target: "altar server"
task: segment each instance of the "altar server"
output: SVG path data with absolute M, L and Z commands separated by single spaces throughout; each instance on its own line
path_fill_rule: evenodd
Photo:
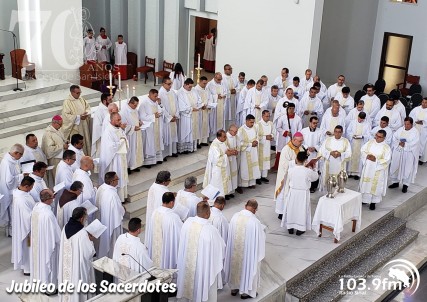
M 123 39 L 123 35 L 119 34 L 117 40 L 115 43 L 114 53 L 115 59 L 115 67 L 121 75 L 121 80 L 126 80 L 127 78 L 127 56 L 128 50 L 127 45 L 124 41 Z
M 423 98 L 421 105 L 416 107 L 411 111 L 409 116 L 414 120 L 415 124 L 415 128 L 419 131 L 420 135 L 420 147 L 419 151 L 420 155 L 419 164 L 422 165 L 427 161 L 427 98 Z

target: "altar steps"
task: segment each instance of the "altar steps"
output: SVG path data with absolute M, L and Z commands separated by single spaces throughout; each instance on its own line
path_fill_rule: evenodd
M 312 302 L 335 301 L 340 300 L 343 296 L 340 292 L 340 277 L 345 275 L 343 285 L 347 284 L 348 277 L 366 276 L 374 272 L 416 239 L 419 233 L 406 227 L 406 221 L 399 218 L 395 217 L 393 211 L 386 215 L 345 242 L 340 246 L 291 279 L 286 283 L 287 291 L 287 296 L 289 301 L 308 301 Z

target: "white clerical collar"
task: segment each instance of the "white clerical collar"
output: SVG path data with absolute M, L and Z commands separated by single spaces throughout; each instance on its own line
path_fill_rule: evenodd
M 207 224 L 209 223 L 208 219 L 203 218 L 196 216 L 193 218 L 195 219 L 197 223 L 203 224 Z
M 133 235 L 128 232 L 128 233 L 125 234 L 127 238 L 132 239 L 130 240 L 140 241 L 139 237 Z

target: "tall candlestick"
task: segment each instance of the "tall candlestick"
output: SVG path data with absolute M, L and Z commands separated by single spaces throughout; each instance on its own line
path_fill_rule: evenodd
M 118 74 L 118 89 L 121 90 L 121 75 L 119 71 Z
M 194 80 L 194 72 L 195 71 L 191 70 L 191 79 Z
M 197 67 L 200 68 L 200 53 L 198 53 L 198 63 Z
M 110 69 L 109 71 L 109 82 L 110 86 L 109 84 L 110 88 L 112 85 L 112 73 Z
M 132 89 L 133 89 L 133 96 L 136 96 L 136 89 L 134 85 Z
M 129 101 L 129 86 L 127 83 L 126 87 L 127 101 Z

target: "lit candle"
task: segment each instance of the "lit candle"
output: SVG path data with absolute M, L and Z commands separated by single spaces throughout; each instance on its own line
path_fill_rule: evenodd
M 108 86 L 112 87 L 112 73 L 110 69 L 109 72 L 109 81 L 110 85 Z
M 133 89 L 133 96 L 136 96 L 136 89 L 134 85 L 132 89 Z
M 195 71 L 191 70 L 191 79 L 194 80 L 194 72 Z
M 126 87 L 126 91 L 127 99 L 129 102 L 129 86 L 127 83 Z
M 199 70 L 200 68 L 200 52 L 198 55 L 198 65 L 197 66 Z
M 119 71 L 118 74 L 118 89 L 121 90 L 121 75 Z

